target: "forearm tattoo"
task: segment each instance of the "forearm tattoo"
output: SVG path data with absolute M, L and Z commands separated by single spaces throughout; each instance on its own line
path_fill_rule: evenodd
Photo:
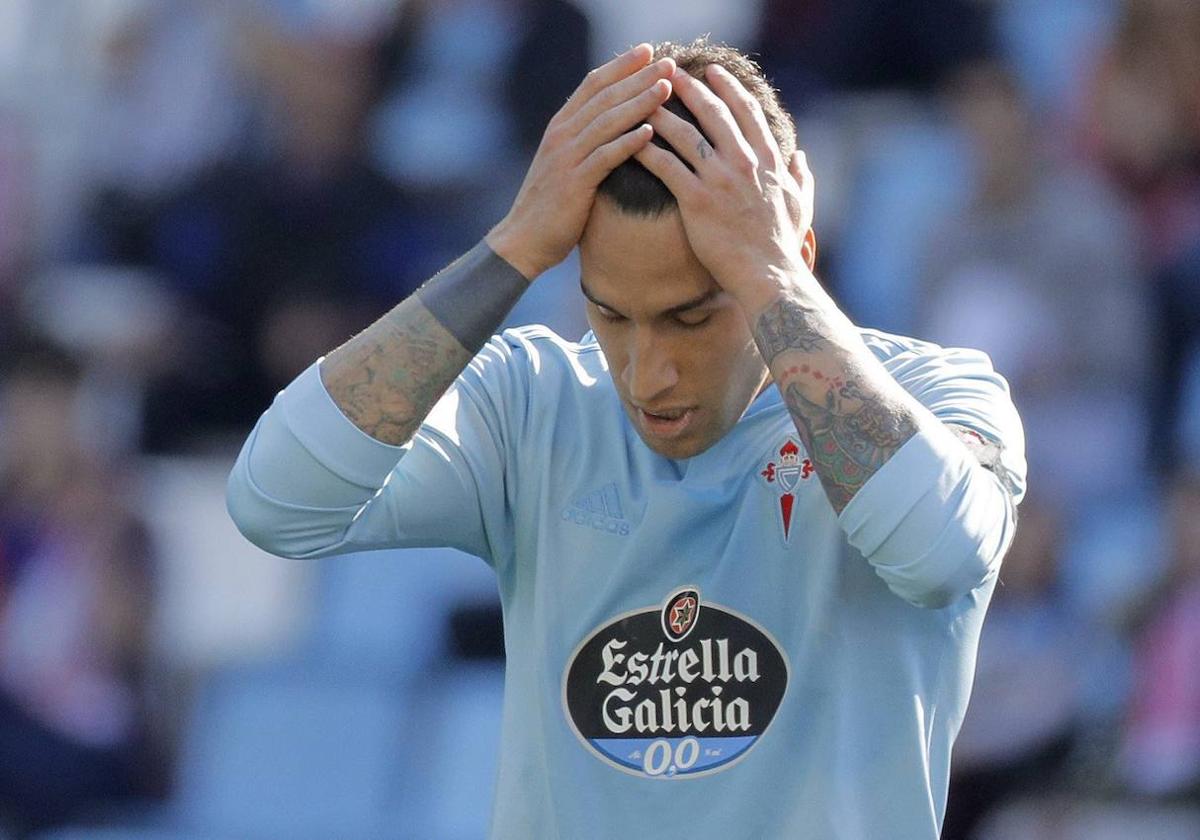
M 335 403 L 358 428 L 384 443 L 399 445 L 408 441 L 444 392 L 499 325 L 529 282 L 482 242 L 367 329 L 325 357 L 321 367 L 322 381 Z
M 322 379 L 331 397 L 345 415 L 361 430 L 384 443 L 400 445 L 409 440 L 432 407 L 470 360 L 471 355 L 416 298 L 409 298 L 370 327 L 326 357 L 321 368 Z
M 917 430 L 916 417 L 895 391 L 900 387 L 882 372 L 871 372 L 819 312 L 785 296 L 769 306 L 757 319 L 755 335 L 761 353 L 770 367 L 823 486 L 835 510 L 840 513 L 868 479 L 910 439 Z
M 769 364 L 784 351 L 793 350 L 809 353 L 828 347 L 828 340 L 821 330 L 821 324 L 815 312 L 793 303 L 788 304 L 781 300 L 766 309 L 759 317 L 756 332 L 756 338 L 760 351 Z

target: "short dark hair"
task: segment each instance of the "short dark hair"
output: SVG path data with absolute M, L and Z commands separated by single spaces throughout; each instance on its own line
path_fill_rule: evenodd
M 730 46 L 700 38 L 684 44 L 665 41 L 654 45 L 653 61 L 670 56 L 680 68 L 703 82 L 704 67 L 717 63 L 740 81 L 761 105 L 768 124 L 785 160 L 790 158 L 797 146 L 794 122 L 760 68 L 749 56 Z M 616 167 L 601 183 L 598 192 L 614 202 L 619 209 L 633 215 L 655 217 L 678 204 L 676 199 L 665 184 L 635 160 L 631 159 Z M 673 93 L 663 107 L 698 127 L 698 121 Z M 656 135 L 651 142 L 670 150 L 670 145 Z

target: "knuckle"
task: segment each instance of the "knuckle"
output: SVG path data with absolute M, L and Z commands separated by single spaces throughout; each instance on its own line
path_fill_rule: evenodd
M 730 192 L 735 187 L 737 180 L 730 169 L 721 168 L 710 175 L 712 187 L 717 191 L 724 192 Z
M 755 175 L 759 168 L 759 162 L 754 152 L 748 149 L 742 149 L 739 153 L 733 156 L 732 164 L 733 168 L 738 175 L 743 177 L 751 177 Z
M 603 145 L 594 150 L 587 159 L 593 163 L 599 162 L 605 164 L 614 159 L 620 154 L 621 148 L 621 142 L 618 140 Z
M 618 106 L 622 103 L 623 99 L 622 92 L 618 86 L 611 86 L 599 94 L 596 100 L 599 107 L 606 111 Z
M 557 148 L 567 141 L 569 132 L 566 123 L 562 122 L 555 123 L 552 121 L 548 126 L 544 134 L 544 142 L 548 148 Z
M 710 100 L 706 100 L 701 107 L 706 112 L 713 118 L 720 119 L 724 117 L 727 113 L 727 109 L 723 104 L 718 101 Z
M 612 132 L 621 120 L 622 116 L 620 112 L 616 110 L 611 109 L 604 111 L 594 118 L 588 127 L 587 133 L 593 136 L 597 134 L 608 135 Z

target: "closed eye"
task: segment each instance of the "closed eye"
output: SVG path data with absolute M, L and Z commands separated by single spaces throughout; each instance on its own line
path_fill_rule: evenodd
M 712 315 L 711 311 L 704 311 L 700 312 L 692 312 L 675 315 L 675 320 L 679 325 L 690 328 L 700 327 L 708 321 Z
M 593 306 L 602 320 L 609 322 L 618 322 L 626 320 L 625 316 L 618 313 L 603 306 L 593 302 Z

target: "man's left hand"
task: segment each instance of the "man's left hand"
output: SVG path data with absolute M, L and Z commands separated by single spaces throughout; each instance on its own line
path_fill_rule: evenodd
M 704 74 L 711 88 L 679 68 L 671 78 L 675 93 L 696 117 L 703 131 L 661 107 L 647 120 L 677 153 L 647 144 L 635 158 L 667 185 L 677 200 L 691 248 L 716 281 L 740 303 L 750 319 L 777 296 L 784 285 L 808 274 L 812 252 L 813 180 L 801 151 L 785 162 L 757 100 L 725 69 L 711 64 Z

